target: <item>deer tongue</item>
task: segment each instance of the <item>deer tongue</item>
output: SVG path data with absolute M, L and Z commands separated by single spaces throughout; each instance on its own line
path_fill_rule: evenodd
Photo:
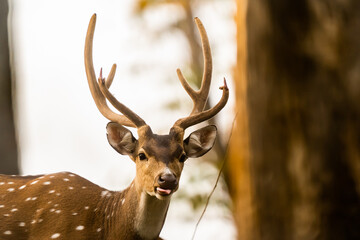
M 165 189 L 158 187 L 157 190 L 160 194 L 164 195 L 168 195 L 172 192 L 171 191 L 170 189 Z

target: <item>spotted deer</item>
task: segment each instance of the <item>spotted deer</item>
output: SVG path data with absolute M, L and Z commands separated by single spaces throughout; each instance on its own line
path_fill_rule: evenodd
M 177 73 L 181 83 L 193 101 L 194 105 L 191 114 L 176 121 L 167 135 L 158 135 L 154 133 L 144 120 L 120 102 L 110 93 L 109 89 L 115 74 L 116 65 L 114 64 L 107 79 L 103 78 L 101 71 L 97 82 L 93 65 L 92 49 L 96 18 L 94 13 L 89 24 L 85 44 L 85 69 L 91 93 L 98 109 L 104 117 L 111 121 L 106 127 L 108 141 L 113 148 L 121 154 L 129 156 L 136 166 L 136 175 L 129 187 L 122 191 L 109 191 L 73 173 L 65 172 L 34 176 L 10 176 L 0 175 L 0 239 L 4 240 L 9 239 L 16 240 L 29 239 L 33 240 L 56 239 L 76 240 L 87 239 L 104 239 L 108 240 L 123 239 L 160 239 L 159 235 L 164 223 L 172 194 L 177 191 L 185 160 L 202 156 L 212 148 L 216 137 L 217 129 L 214 125 L 207 126 L 193 132 L 184 140 L 184 133 L 185 129 L 211 118 L 219 112 L 226 104 L 229 93 L 225 80 L 222 89 L 223 93 L 219 102 L 212 109 L 204 110 L 210 87 L 212 68 L 211 53 L 207 35 L 200 19 L 195 19 L 201 37 L 204 59 L 204 69 L 202 83 L 200 90 L 196 91 L 190 87 L 179 69 Z M 137 128 L 138 139 L 134 138 L 133 133 L 124 126 Z M 116 113 L 108 107 L 107 101 L 111 103 L 121 114 Z

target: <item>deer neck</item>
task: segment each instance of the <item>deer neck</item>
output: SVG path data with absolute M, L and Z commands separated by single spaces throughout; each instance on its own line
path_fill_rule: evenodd
M 155 197 L 150 195 L 145 192 L 138 189 L 134 182 L 128 188 L 121 192 L 117 193 L 112 197 L 103 202 L 102 207 L 103 208 L 108 210 L 104 211 L 110 213 L 105 218 L 105 226 L 107 226 L 109 239 L 145 239 L 143 240 L 157 239 L 163 226 L 167 213 L 170 201 L 170 198 L 164 200 L 160 200 Z M 115 212 L 114 217 L 111 217 L 110 209 L 114 209 L 114 206 L 117 206 Z

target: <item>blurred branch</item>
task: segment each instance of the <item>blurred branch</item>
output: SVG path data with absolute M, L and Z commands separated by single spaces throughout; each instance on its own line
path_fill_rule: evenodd
M 8 33 L 8 18 L 9 8 L 7 0 L 0 0 L 0 74 L 0 173 L 11 174 L 19 174 L 18 163 L 17 146 L 16 142 L 12 102 L 12 88 L 10 64 Z

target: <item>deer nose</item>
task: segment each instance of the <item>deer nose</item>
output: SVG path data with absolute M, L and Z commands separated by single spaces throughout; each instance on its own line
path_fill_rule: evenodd
M 166 173 L 167 174 L 163 174 L 158 177 L 158 181 L 157 181 L 160 187 L 160 188 L 164 189 L 168 189 L 173 190 L 177 187 L 178 183 L 178 181 L 175 175 L 174 174 Z

